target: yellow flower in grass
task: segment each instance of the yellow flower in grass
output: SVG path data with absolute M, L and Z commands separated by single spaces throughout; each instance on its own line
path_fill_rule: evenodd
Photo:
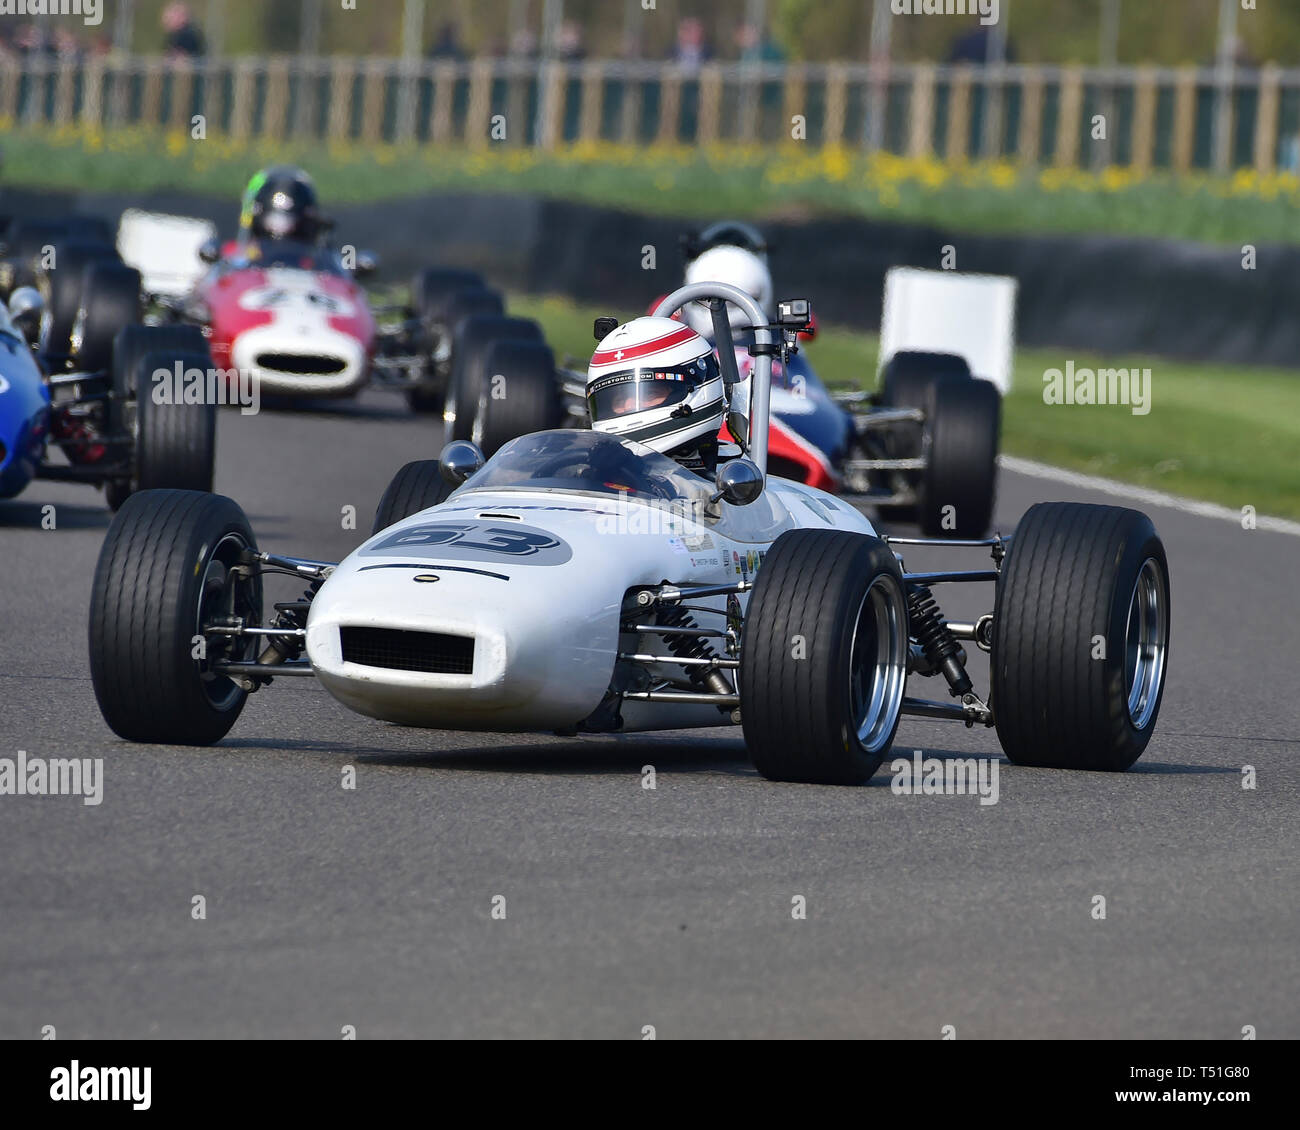
M 989 180 L 993 187 L 1003 190 L 1009 190 L 1015 188 L 1019 179 L 1018 169 L 1010 163 L 1005 161 L 1000 161 L 993 164 L 989 170 Z
M 1107 192 L 1117 192 L 1127 189 L 1131 183 L 1130 171 L 1120 166 L 1107 166 L 1102 174 L 1100 182 L 1101 188 Z

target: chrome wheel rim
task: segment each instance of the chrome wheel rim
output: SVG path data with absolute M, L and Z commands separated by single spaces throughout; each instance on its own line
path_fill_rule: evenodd
M 214 646 L 214 641 L 219 643 L 224 637 L 207 635 L 207 630 L 216 617 L 244 615 L 246 619 L 254 611 L 239 581 L 231 579 L 230 566 L 236 562 L 241 552 L 249 547 L 245 539 L 237 533 L 227 533 L 217 543 L 207 557 L 200 582 L 198 606 L 196 612 L 196 635 L 204 637 L 205 657 L 197 660 L 204 694 L 211 705 L 218 710 L 226 710 L 244 691 L 228 677 L 213 671 L 212 664 L 214 657 L 246 662 L 252 658 L 257 639 L 251 638 L 241 649 L 234 639 L 229 640 L 229 649 Z
M 1130 598 L 1126 629 L 1124 658 L 1128 713 L 1131 724 L 1138 730 L 1145 729 L 1150 723 L 1159 700 L 1165 670 L 1168 638 L 1168 594 L 1163 572 L 1154 558 L 1147 558 L 1141 567 Z
M 901 586 L 893 576 L 882 574 L 874 579 L 865 594 L 857 615 L 849 667 L 850 708 L 858 742 L 870 754 L 879 753 L 891 739 L 900 712 L 906 678 L 907 637 L 905 608 Z

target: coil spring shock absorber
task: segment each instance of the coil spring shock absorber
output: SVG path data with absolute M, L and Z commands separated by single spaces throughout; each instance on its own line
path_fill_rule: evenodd
M 720 658 L 704 638 L 683 633 L 668 633 L 663 636 L 664 644 L 673 655 L 679 658 L 708 659 Z M 688 679 L 703 691 L 719 694 L 731 695 L 735 692 L 725 674 L 720 669 L 695 666 L 685 667 Z M 658 623 L 663 626 L 694 629 L 700 627 L 686 611 L 675 605 L 664 605 L 659 608 Z M 729 711 L 731 707 L 719 707 Z
M 962 651 L 943 619 L 937 602 L 928 586 L 921 584 L 911 584 L 908 590 L 907 601 L 912 632 L 932 668 L 942 673 L 947 681 L 954 697 L 961 697 L 972 692 L 973 686 L 962 661 Z
M 277 614 L 271 628 L 300 629 L 306 626 L 305 610 L 324 581 L 314 580 L 297 601 L 277 606 Z M 286 636 L 267 636 L 267 645 L 256 661 L 262 665 L 273 666 L 298 657 L 303 649 L 300 637 Z

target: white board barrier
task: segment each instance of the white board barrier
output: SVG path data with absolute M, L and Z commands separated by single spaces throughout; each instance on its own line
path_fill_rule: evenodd
M 898 351 L 950 352 L 965 357 L 974 375 L 992 381 L 1003 395 L 1011 389 L 1014 366 L 1017 279 L 1007 277 L 894 267 L 886 274 L 880 346 L 880 369 Z
M 150 294 L 176 297 L 185 296 L 208 268 L 199 258 L 199 247 L 217 235 L 216 225 L 206 220 L 128 209 L 123 214 L 118 227 L 117 248 L 122 260 L 141 272 L 143 289 Z

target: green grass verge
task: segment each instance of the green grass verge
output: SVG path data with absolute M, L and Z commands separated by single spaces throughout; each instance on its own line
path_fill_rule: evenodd
M 1105 358 L 1070 350 L 1018 350 L 1013 391 L 1005 398 L 1002 446 L 1004 452 L 1237 508 L 1251 504 L 1258 513 L 1300 519 L 1300 378 L 1293 372 L 1137 357 Z M 1151 412 L 1138 417 L 1126 406 L 1046 405 L 1043 400 L 1044 371 L 1064 367 L 1068 358 L 1078 367 L 1135 366 L 1151 369 Z M 873 335 L 826 326 L 806 354 L 824 380 L 836 387 L 874 387 L 879 340 Z M 511 296 L 510 311 L 540 320 L 557 354 L 588 358 L 593 348 L 592 320 L 602 313 L 628 318 L 643 311 L 585 308 L 563 299 Z
M 476 153 L 465 148 L 372 146 L 335 142 L 310 145 L 214 137 L 203 140 L 135 128 L 99 133 L 64 127 L 42 131 L 12 130 L 3 137 L 2 181 L 17 186 L 145 193 L 159 188 L 195 191 L 236 199 L 256 167 L 275 162 L 298 162 L 313 172 L 327 205 L 381 200 L 439 190 L 524 193 L 697 219 L 704 215 L 799 218 L 817 214 L 857 215 L 886 221 L 926 223 L 957 233 L 1105 233 L 1153 236 L 1238 245 L 1300 242 L 1300 178 L 1289 174 L 1261 177 L 1246 169 L 1231 179 L 1142 177 L 1119 167 L 1095 174 L 1073 170 L 1023 170 L 1007 163 L 962 165 L 800 146 L 668 148 L 578 144 L 553 153 L 497 145 Z

